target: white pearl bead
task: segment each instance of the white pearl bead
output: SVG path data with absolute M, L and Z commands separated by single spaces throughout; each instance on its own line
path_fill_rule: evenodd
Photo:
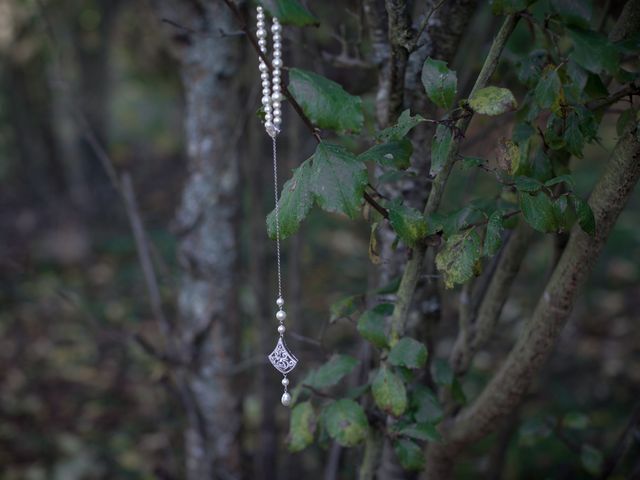
M 267 43 L 266 39 L 262 38 L 261 37 L 258 41 L 259 46 L 263 48 L 266 47 Z
M 270 120 L 266 120 L 265 123 L 265 127 L 266 129 L 273 128 L 273 124 Z
M 272 64 L 274 68 L 281 68 L 283 63 L 281 58 L 274 58 Z
M 277 329 L 278 333 L 281 335 L 285 333 L 286 329 L 287 328 L 283 325 L 279 325 Z
M 281 116 L 281 109 L 277 106 L 274 105 L 273 109 L 272 110 L 274 117 L 279 116 Z
M 270 99 L 269 96 L 266 95 L 262 97 L 262 104 L 265 105 L 269 104 L 270 103 Z
M 282 97 L 281 93 L 278 91 L 274 91 L 272 95 L 272 99 L 274 102 L 278 102 L 281 101 Z
M 271 30 L 273 33 L 280 32 L 281 30 L 281 26 L 278 21 L 274 19 L 274 22 L 271 28 Z
M 265 25 L 264 20 L 259 18 L 256 25 L 258 29 L 264 29 Z
M 267 92 L 270 86 L 270 82 L 267 80 L 262 80 L 263 94 L 267 89 Z
M 273 120 L 273 124 L 277 127 L 279 128 L 282 123 L 282 121 L 281 117 L 274 117 Z
M 264 28 L 258 28 L 256 32 L 257 37 L 266 37 L 267 32 L 266 31 Z
M 261 75 L 261 79 L 264 80 L 269 80 L 269 76 L 268 72 L 262 72 Z
M 284 392 L 281 398 L 281 402 L 283 406 L 290 406 L 291 402 L 291 396 L 288 392 Z
M 283 298 L 282 297 L 278 297 L 276 301 L 276 305 L 279 307 L 282 307 L 284 304 L 285 303 Z
M 275 45 L 280 43 L 282 38 L 280 34 L 281 33 L 274 33 L 273 35 L 273 39 L 274 45 Z
M 281 384 L 286 387 L 287 386 L 289 385 L 289 379 L 285 377 L 285 378 L 282 379 Z
M 286 312 L 283 310 L 281 310 L 276 313 L 276 317 L 278 321 L 284 321 L 286 318 Z
M 268 68 L 266 64 L 262 62 L 259 65 L 259 70 L 263 73 L 264 73 L 268 72 Z
M 273 54 L 274 58 L 281 58 L 281 50 L 279 49 L 274 49 L 274 50 Z

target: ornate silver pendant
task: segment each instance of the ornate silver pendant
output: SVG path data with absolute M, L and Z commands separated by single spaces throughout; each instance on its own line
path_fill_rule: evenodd
M 298 359 L 289 351 L 284 342 L 282 337 L 280 337 L 275 348 L 268 357 L 272 365 L 280 372 L 285 375 L 292 371 L 298 363 Z

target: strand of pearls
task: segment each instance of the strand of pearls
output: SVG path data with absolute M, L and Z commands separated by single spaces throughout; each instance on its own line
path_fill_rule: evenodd
M 259 69 L 261 73 L 262 89 L 262 103 L 265 114 L 265 129 L 269 135 L 273 138 L 279 133 L 282 122 L 281 103 L 282 99 L 281 84 L 281 71 L 283 63 L 282 58 L 282 41 L 281 32 L 282 28 L 278 19 L 273 17 L 271 29 L 273 42 L 273 54 L 271 78 L 269 74 L 269 68 L 262 58 L 259 59 Z M 267 51 L 267 35 L 268 35 L 263 7 L 257 6 L 257 31 L 256 33 L 259 47 L 262 53 L 266 55 Z

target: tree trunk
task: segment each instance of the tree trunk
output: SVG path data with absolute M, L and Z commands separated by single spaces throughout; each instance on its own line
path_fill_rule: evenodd
M 237 73 L 239 64 L 241 38 L 237 36 L 220 38 L 218 31 L 231 31 L 234 27 L 230 14 L 223 2 L 207 2 L 160 0 L 154 2 L 159 16 L 181 25 L 184 29 L 166 26 L 175 53 L 180 62 L 186 102 L 185 127 L 188 161 L 188 176 L 176 218 L 179 241 L 179 261 L 182 272 L 178 304 L 179 321 L 177 327 L 180 355 L 191 363 L 185 379 L 191 398 L 185 435 L 188 479 L 239 478 L 241 469 L 239 434 L 241 424 L 240 397 L 234 390 L 230 370 L 236 360 L 237 326 L 237 259 L 238 239 L 236 222 L 240 203 L 238 195 L 239 171 L 234 139 L 236 133 L 239 102 Z

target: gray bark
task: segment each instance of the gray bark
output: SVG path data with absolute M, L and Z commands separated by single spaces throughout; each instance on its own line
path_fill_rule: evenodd
M 188 176 L 175 222 L 179 238 L 179 262 L 182 270 L 178 303 L 179 320 L 177 324 L 178 354 L 191 364 L 185 379 L 190 396 L 185 435 L 188 479 L 238 478 L 240 474 L 240 450 L 238 438 L 241 424 L 240 397 L 235 393 L 229 371 L 236 359 L 237 319 L 236 291 L 238 239 L 236 221 L 238 214 L 238 159 L 231 141 L 234 137 L 239 99 L 236 75 L 239 64 L 241 39 L 236 36 L 220 38 L 218 30 L 230 31 L 235 27 L 230 14 L 223 2 L 207 2 L 159 0 L 154 3 L 160 17 L 169 19 L 189 29 L 182 31 L 166 26 L 172 47 L 180 63 L 186 103 L 185 128 L 188 162 Z

